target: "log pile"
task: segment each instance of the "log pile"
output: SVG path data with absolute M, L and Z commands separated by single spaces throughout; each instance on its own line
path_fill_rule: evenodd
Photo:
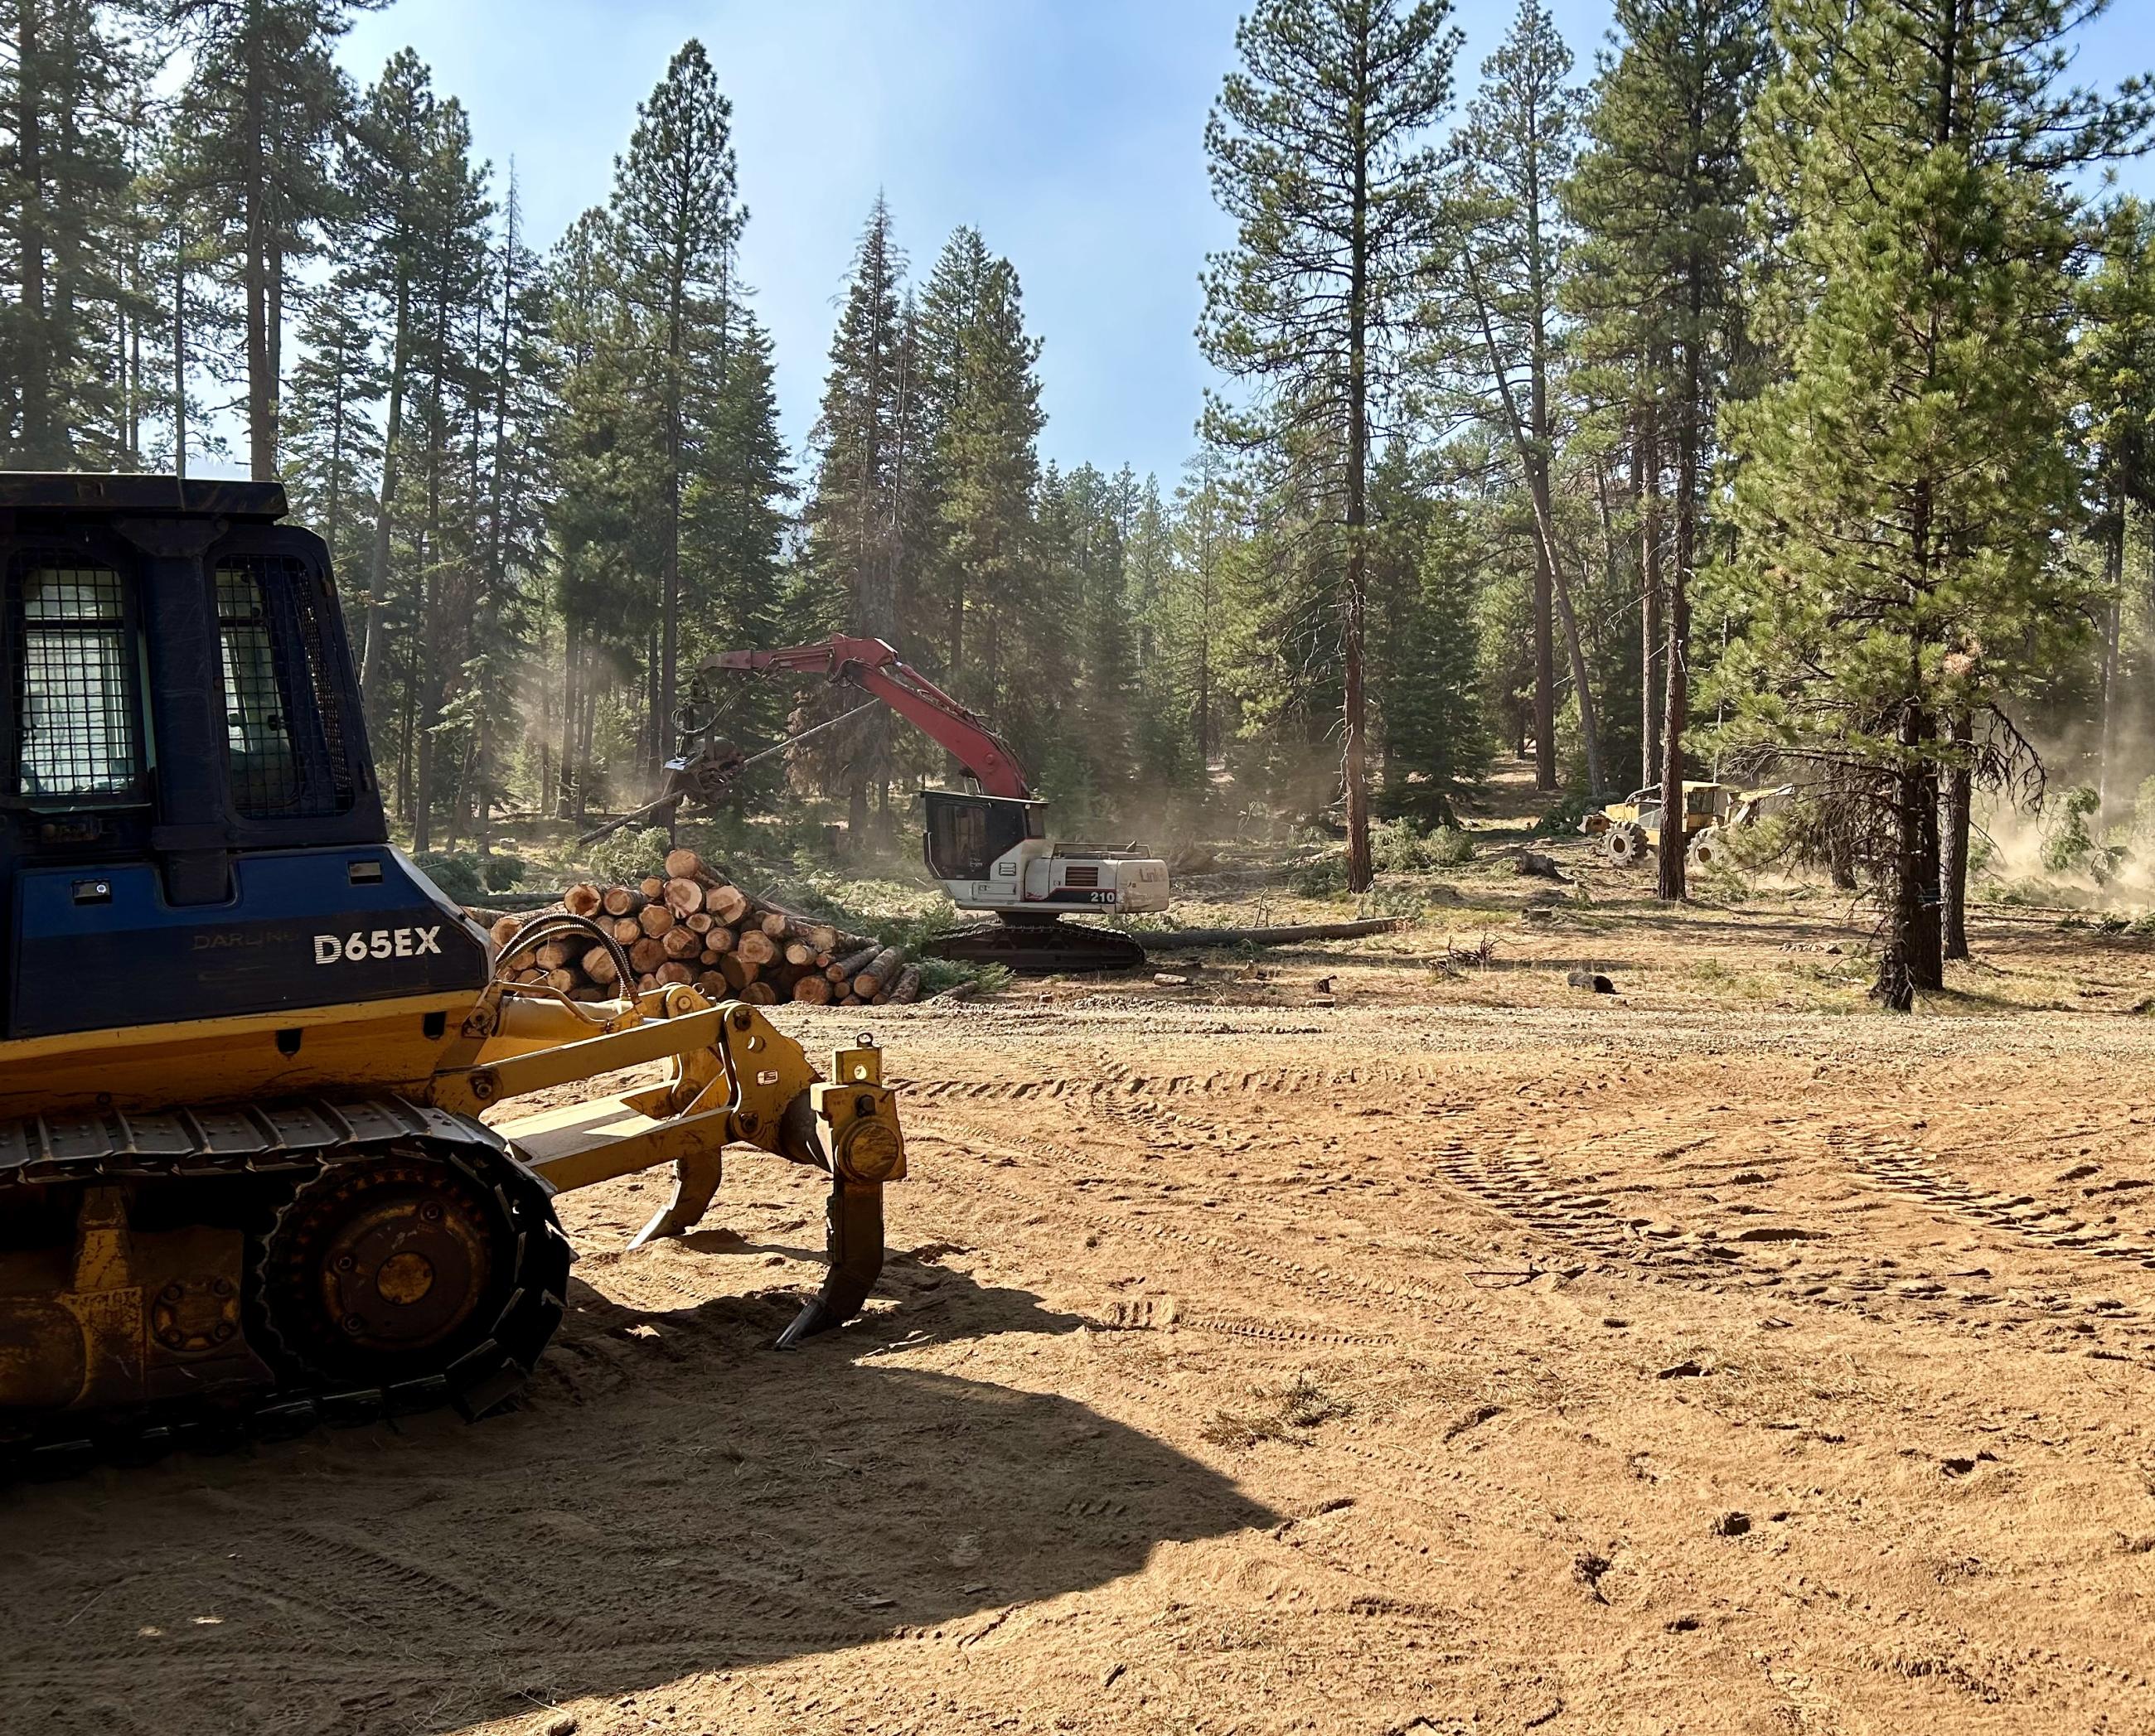
M 503 958 L 499 968 L 514 981 L 545 984 L 574 999 L 598 1002 L 676 983 L 692 985 L 709 998 L 837 1006 L 900 1004 L 919 998 L 922 972 L 899 952 L 757 899 L 704 863 L 695 851 L 682 849 L 666 856 L 663 872 L 632 885 L 572 885 L 562 896 L 561 908 L 595 922 L 612 936 L 627 960 L 631 979 L 625 987 L 612 949 L 581 939 L 549 941 Z M 502 916 L 490 924 L 496 947 L 506 947 L 530 916 Z

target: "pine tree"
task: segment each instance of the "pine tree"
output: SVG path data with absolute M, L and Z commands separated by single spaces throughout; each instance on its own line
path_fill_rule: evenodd
M 1756 93 L 1765 49 L 1761 0 L 1617 0 L 1620 50 L 1601 68 L 1586 126 L 1591 140 L 1567 190 L 1567 207 L 1584 233 L 1565 286 L 1567 303 L 1584 323 L 1580 349 L 1605 371 L 1630 413 L 1648 671 L 1659 656 L 1665 685 L 1643 734 L 1661 753 L 1644 780 L 1679 792 L 1685 775 L 1692 579 L 1706 542 L 1703 521 L 1713 462 L 1716 411 L 1743 349 L 1743 210 L 1753 182 L 1743 149 L 1744 124 Z M 1686 839 L 1682 826 L 1661 827 L 1657 890 L 1664 899 L 1684 896 Z M 1662 531 L 1665 444 L 1674 456 L 1673 539 L 1664 580 Z M 1650 635 L 1657 618 L 1666 636 L 1657 647 Z
M 1048 586 L 1050 617 L 1073 627 L 1078 653 L 1074 710 L 1079 727 L 1072 740 L 1074 757 L 1082 760 L 1088 787 L 1105 815 L 1116 812 L 1134 769 L 1132 707 L 1136 677 L 1134 624 L 1128 589 L 1119 492 L 1113 481 L 1088 463 L 1063 474 L 1057 499 L 1042 502 L 1043 529 L 1052 513 L 1061 517 L 1061 545 Z
M 371 717 L 382 717 L 383 687 L 391 656 L 386 641 L 391 558 L 399 511 L 408 380 L 416 340 L 415 319 L 427 240 L 438 227 L 427 207 L 427 170 L 439 152 L 442 121 L 428 69 L 407 49 L 393 56 L 361 103 L 340 167 L 340 179 L 361 233 L 351 282 L 371 298 L 386 326 L 381 340 L 387 359 L 381 465 L 362 634 L 361 683 Z
M 148 74 L 110 12 L 85 0 L 16 0 L 9 36 L 13 64 L 0 60 L 0 462 L 29 467 L 101 467 L 123 461 L 127 447 L 117 351 L 123 318 L 141 307 L 125 272 L 125 233 L 135 181 L 125 117 Z
M 1480 697 L 1481 646 L 1474 611 L 1477 551 L 1471 507 L 1441 500 L 1422 518 L 1411 590 L 1405 596 L 1398 628 L 1395 671 L 1386 717 L 1390 765 L 1384 804 L 1388 813 L 1412 814 L 1427 824 L 1456 825 L 1456 803 L 1484 775 L 1492 748 Z
M 922 602 L 941 615 L 940 632 L 924 621 L 922 632 L 938 641 L 944 682 L 980 709 L 996 707 L 1010 688 L 1003 650 L 1006 638 L 1022 631 L 1028 618 L 1033 572 L 1028 549 L 1034 489 L 1039 475 L 1036 442 L 1042 423 L 1036 369 L 1041 345 L 1025 331 L 1019 283 L 1009 261 L 991 254 L 977 230 L 960 227 L 948 239 L 921 298 L 919 317 L 919 369 L 928 443 L 924 491 L 934 516 L 934 548 L 929 558 Z
M 738 200 L 729 100 L 722 94 L 702 43 L 691 38 L 674 56 L 662 81 L 642 105 L 626 156 L 617 161 L 612 204 L 617 241 L 622 255 L 622 288 L 639 314 L 663 444 L 653 457 L 661 468 L 662 525 L 658 600 L 658 666 L 652 683 L 653 772 L 668 751 L 678 682 L 682 590 L 682 531 L 685 496 L 690 484 L 692 374 L 715 353 L 721 355 L 736 316 L 735 252 L 746 216 Z
M 1190 460 L 1175 495 L 1170 560 L 1162 592 L 1156 637 L 1163 672 L 1177 702 L 1176 712 L 1191 741 L 1200 779 L 1209 784 L 1210 769 L 1223 752 L 1226 732 L 1225 698 L 1217 666 L 1218 647 L 1226 629 L 1227 567 L 1241 529 L 1225 464 L 1216 449 L 1206 447 Z
M 806 513 L 808 561 L 820 592 L 827 628 L 892 641 L 898 637 L 896 604 L 905 497 L 917 453 L 909 452 L 915 383 L 902 304 L 904 260 L 895 242 L 888 206 L 878 196 L 856 251 L 847 298 L 834 334 L 821 412 L 811 437 L 818 466 Z M 877 712 L 824 738 L 813 759 L 842 766 L 852 836 L 865 835 L 870 788 L 880 789 L 885 812 L 893 766 L 889 719 Z
M 2102 217 L 2097 268 L 2084 281 L 2080 295 L 2081 330 L 2076 362 L 2087 401 L 2096 513 L 2093 529 L 2102 552 L 2105 585 L 2109 593 L 2102 650 L 2098 815 L 2113 819 L 2118 781 L 2122 631 L 2127 610 L 2125 574 L 2128 532 L 2135 515 L 2155 513 L 2155 212 L 2137 199 L 2121 199 Z
M 592 209 L 575 221 L 553 250 L 547 270 L 547 319 L 561 384 L 548 438 L 553 485 L 545 519 L 555 555 L 552 603 L 561 625 L 564 677 L 559 722 L 557 784 L 549 804 L 559 817 L 579 819 L 606 795 L 599 753 L 600 712 L 613 682 L 649 631 L 652 594 L 645 578 L 658 564 L 655 528 L 663 516 L 650 454 L 660 442 L 653 406 L 640 388 L 637 330 L 627 305 L 615 290 L 618 256 L 606 212 Z
M 1118 533 L 1122 542 L 1126 590 L 1134 636 L 1135 689 L 1132 701 L 1136 769 L 1142 784 L 1159 793 L 1178 826 L 1194 823 L 1205 794 L 1206 769 L 1190 708 L 1180 687 L 1172 653 L 1172 612 L 1175 597 L 1176 523 L 1154 474 L 1135 486 L 1128 466 L 1118 477 Z
M 1555 377 L 1564 350 L 1554 307 L 1566 235 L 1558 197 L 1574 153 L 1580 99 L 1569 80 L 1573 60 L 1540 0 L 1524 0 L 1502 44 L 1484 64 L 1482 87 L 1468 110 L 1456 147 L 1461 169 L 1449 212 L 1453 229 L 1443 262 L 1451 297 L 1439 315 L 1441 327 L 1456 334 L 1449 346 L 1472 356 L 1477 409 L 1512 451 L 1527 489 L 1535 565 L 1533 613 L 1537 786 L 1553 790 L 1557 783 L 1554 622 L 1561 615 L 1590 792 L 1598 795 L 1604 782 L 1593 687 L 1570 583 L 1562 564 L 1551 478 L 1559 456 Z
M 1755 151 L 1779 247 L 1769 323 L 1790 360 L 1790 375 L 1730 413 L 1736 517 L 1745 553 L 1731 580 L 1747 631 L 1729 657 L 1735 744 L 1801 758 L 1882 822 L 1888 938 L 1878 988 L 1891 1006 L 1941 981 L 1939 776 L 1970 759 L 1973 721 L 1995 710 L 2020 665 L 2045 666 L 2090 600 L 2086 583 L 2055 551 L 2078 507 L 2066 387 L 2075 233 L 2067 171 L 2132 141 L 2147 118 L 2137 94 L 2115 100 L 2057 84 L 2060 34 L 2081 7 L 2038 0 L 1777 0 L 1774 20 L 1781 61 L 1760 102 Z
M 373 349 L 373 327 L 361 305 L 364 292 L 350 274 L 345 273 L 310 298 L 299 334 L 300 355 L 290 375 L 289 415 L 285 426 L 285 477 L 294 515 L 324 536 L 338 572 L 364 571 L 363 551 L 371 546 L 371 485 L 382 451 L 373 414 L 386 389 L 386 375 Z
M 683 572 L 694 610 L 683 626 L 691 650 L 701 652 L 781 642 L 790 637 L 779 569 L 795 488 L 780 426 L 770 339 L 745 303 L 737 302 L 727 329 L 706 334 L 707 347 L 698 355 L 692 406 L 694 461 L 683 504 Z M 775 689 L 735 687 L 729 716 L 743 738 L 775 733 L 783 717 Z
M 330 148 L 351 107 L 351 89 L 332 56 L 348 25 L 352 0 L 165 0 L 166 20 L 192 50 L 192 66 L 176 120 L 243 309 L 247 416 L 250 474 L 261 480 L 277 477 L 284 311 L 290 268 L 312 253 L 321 224 L 335 208 Z
M 548 324 L 549 298 L 543 269 L 525 240 L 520 190 L 513 161 L 502 212 L 503 230 L 488 274 L 492 331 L 480 355 L 473 388 L 473 530 L 479 593 L 472 625 L 473 654 L 465 671 L 470 699 L 472 752 L 469 779 L 474 848 L 483 856 L 490 850 L 492 806 L 507 784 L 506 760 L 515 738 L 522 707 L 518 678 L 530 658 L 537 630 L 542 571 L 546 559 L 545 512 L 551 476 L 548 454 L 555 375 Z
M 461 325 L 487 298 L 488 227 L 492 213 L 484 169 L 472 160 L 468 122 L 461 105 L 452 98 L 438 107 L 432 146 L 417 180 L 417 199 L 426 216 L 414 271 L 415 353 L 410 360 L 413 439 L 421 493 L 418 517 L 411 524 L 404 585 L 408 610 L 402 664 L 406 679 L 399 763 L 408 762 L 414 850 L 427 850 L 442 788 L 438 754 L 453 672 L 460 665 L 479 556 L 471 535 L 474 488 L 463 462 L 474 382 Z
M 1424 133 L 1448 105 L 1458 32 L 1448 26 L 1449 0 L 1263 0 L 1236 29 L 1241 69 L 1228 75 L 1205 131 L 1216 197 L 1237 226 L 1235 248 L 1210 260 L 1200 342 L 1208 360 L 1251 387 L 1255 399 L 1246 416 L 1215 405 L 1215 431 L 1238 444 L 1262 443 L 1304 469 L 1306 483 L 1294 490 L 1341 532 L 1309 544 L 1339 561 L 1331 589 L 1339 602 L 1342 743 L 1350 888 L 1370 885 L 1365 676 L 1367 473 L 1372 424 L 1390 403 L 1424 243 L 1436 161 Z

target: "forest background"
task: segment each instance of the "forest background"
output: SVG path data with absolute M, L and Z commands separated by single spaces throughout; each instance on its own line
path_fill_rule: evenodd
M 1369 884 L 1371 819 L 1441 828 L 1498 754 L 1528 758 L 1557 826 L 1600 797 L 1680 776 L 1790 779 L 1802 794 L 1776 845 L 1881 901 L 1892 968 L 1925 984 L 1953 952 L 1985 804 L 2047 805 L 2076 870 L 2110 872 L 2136 845 L 2141 782 L 2154 767 L 2155 217 L 2128 195 L 2155 114 L 2097 0 L 1617 0 L 1604 43 L 1570 43 L 1535 0 L 1467 46 L 1444 0 L 1265 0 L 1219 34 L 1185 151 L 1208 173 L 1218 223 L 1187 245 L 1199 403 L 1178 469 L 1052 452 L 1042 329 L 997 237 L 970 224 L 921 237 L 868 185 L 824 355 L 780 355 L 771 328 L 806 329 L 797 281 L 776 320 L 742 263 L 761 165 L 738 149 L 724 22 L 678 49 L 621 129 L 607 190 L 557 234 L 537 229 L 515 162 L 489 161 L 465 108 L 411 49 L 356 69 L 352 49 L 401 15 L 339 0 L 12 0 L 0 49 L 0 464 L 280 476 L 335 556 L 390 806 L 417 849 L 493 848 L 504 825 L 617 810 L 650 793 L 704 652 L 849 631 L 887 638 L 1006 733 L 1070 831 L 1338 830 L 1350 887 Z M 905 791 L 947 769 L 928 745 L 873 717 L 828 733 L 740 794 L 741 811 L 837 812 L 858 840 L 909 830 Z M 759 744 L 835 708 L 825 697 L 755 684 L 720 690 L 724 728 Z M 811 426 L 789 439 L 780 368 L 821 378 Z M 1090 424 L 1124 383 L 1076 358 Z M 1682 896 L 1687 865 L 1672 829 L 1658 890 Z M 1172 247 L 1134 210 L 1129 247 Z M 1165 28 L 1184 55 L 1203 8 Z

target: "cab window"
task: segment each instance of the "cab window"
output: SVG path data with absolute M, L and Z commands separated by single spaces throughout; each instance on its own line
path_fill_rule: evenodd
M 995 861 L 1016 846 L 1027 835 L 1027 820 L 1033 811 L 1025 804 L 989 798 L 960 796 L 926 791 L 929 815 L 928 840 L 930 867 L 937 877 L 948 880 L 981 880 L 989 876 Z
M 145 759 L 131 625 L 122 578 L 110 567 L 29 562 L 18 565 L 10 586 L 10 622 L 15 643 L 14 717 L 17 738 L 16 794 L 36 805 L 110 803 L 141 799 Z

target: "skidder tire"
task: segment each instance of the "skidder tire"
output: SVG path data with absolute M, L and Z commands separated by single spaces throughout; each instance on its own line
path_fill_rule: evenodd
M 1635 821 L 1627 821 L 1612 826 L 1605 835 L 1604 848 L 1609 860 L 1620 866 L 1631 865 L 1644 860 L 1649 853 L 1649 844 L 1645 828 Z

